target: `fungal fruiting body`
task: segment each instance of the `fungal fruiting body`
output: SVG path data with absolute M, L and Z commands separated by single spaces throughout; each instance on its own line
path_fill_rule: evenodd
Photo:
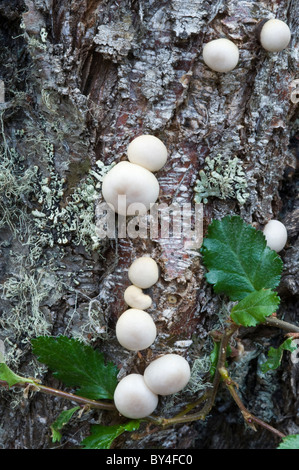
M 138 208 L 139 214 L 145 214 L 149 209 L 151 204 L 157 201 L 159 194 L 159 184 L 157 179 L 151 172 L 139 165 L 129 162 L 124 161 L 115 165 L 104 177 L 102 185 L 102 193 L 105 200 L 108 204 L 112 205 L 113 210 L 120 215 L 135 215 L 136 206 L 130 210 L 130 204 L 138 204 Z
M 152 300 L 150 296 L 143 293 L 142 289 L 134 285 L 130 285 L 125 291 L 124 294 L 124 299 L 128 306 L 132 307 L 133 308 L 144 310 L 148 308 L 152 305 Z
M 157 333 L 156 325 L 150 315 L 146 312 L 139 309 L 131 308 L 121 314 L 116 324 L 116 337 L 120 344 L 126 349 L 133 351 L 139 351 L 148 348 L 155 341 Z
M 264 235 L 266 239 L 268 247 L 277 252 L 279 252 L 285 247 L 287 240 L 287 231 L 285 226 L 280 221 L 276 220 L 270 220 L 266 225 L 263 230 Z
M 128 276 L 132 284 L 142 289 L 146 289 L 151 287 L 158 281 L 159 275 L 159 269 L 157 263 L 151 258 L 147 256 L 142 256 L 144 257 L 137 258 L 131 265 L 128 271 Z
M 291 33 L 288 25 L 284 22 L 278 19 L 270 19 L 264 23 L 260 32 L 260 43 L 264 49 L 270 52 L 277 52 L 281 51 L 287 47 L 290 41 L 291 37 Z
M 167 149 L 163 142 L 155 136 L 151 135 L 141 135 L 133 140 L 129 145 L 127 151 L 128 158 L 131 163 L 137 164 L 143 167 L 152 172 L 160 170 L 165 164 L 167 160 Z
M 239 58 L 239 50 L 237 46 L 231 41 L 225 38 L 221 38 L 210 41 L 206 44 L 203 49 L 203 59 L 206 65 L 211 69 L 215 71 L 224 73 L 228 72 L 232 70 L 237 66 Z
M 176 393 L 184 388 L 187 384 L 190 378 L 190 367 L 187 361 L 183 357 L 176 354 L 167 354 L 155 360 L 148 365 L 144 372 L 144 379 L 146 384 L 150 390 L 158 395 L 168 395 Z
M 139 374 L 129 374 L 120 381 L 117 386 L 114 393 L 114 402 L 117 409 L 122 415 L 128 418 L 135 419 L 143 418 L 151 414 L 157 406 L 158 402 L 158 396 L 149 389 L 145 383 L 143 376 Z

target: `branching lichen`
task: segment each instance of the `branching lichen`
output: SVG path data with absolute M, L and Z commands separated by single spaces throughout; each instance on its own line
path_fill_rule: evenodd
M 44 236 L 45 243 L 52 246 L 56 243 L 59 245 L 65 245 L 71 242 L 77 245 L 81 243 L 89 250 L 96 250 L 100 245 L 101 239 L 97 236 L 95 222 L 95 203 L 100 196 L 98 189 L 101 185 L 103 177 L 110 168 L 110 166 L 104 166 L 101 162 L 97 162 L 98 170 L 90 170 L 90 172 L 69 197 L 67 203 L 64 202 L 65 186 L 66 180 L 62 178 L 53 170 L 51 171 L 50 178 L 45 178 L 40 180 L 40 188 L 38 194 L 38 199 L 39 209 L 34 209 L 31 214 L 33 215 L 35 225 L 38 231 L 37 235 Z
M 4 253 L 5 279 L 0 289 L 1 314 L 0 319 L 0 337 L 6 347 L 5 360 L 12 365 L 18 366 L 29 347 L 31 338 L 41 335 L 51 334 L 52 322 L 50 315 L 50 307 L 62 297 L 63 293 L 71 291 L 69 272 L 61 273 L 62 266 L 61 261 L 64 255 L 64 246 L 83 244 L 88 251 L 99 250 L 101 241 L 97 236 L 95 224 L 95 203 L 99 196 L 103 177 L 110 168 L 99 161 L 92 170 L 89 166 L 73 179 L 72 166 L 69 171 L 70 180 L 63 174 L 69 162 L 64 161 L 65 168 L 57 168 L 54 160 L 56 147 L 62 146 L 63 132 L 59 127 L 59 133 L 40 118 L 40 127 L 34 127 L 31 117 L 24 120 L 21 128 L 15 129 L 10 135 L 5 128 L 2 114 L 0 120 L 0 131 L 2 139 L 0 146 L 0 228 L 5 236 L 1 244 Z M 96 313 L 92 308 L 88 318 L 94 330 Z M 21 95 L 18 98 L 20 102 L 26 98 Z
M 19 223 L 26 216 L 21 206 L 26 206 L 28 198 L 33 189 L 34 184 L 38 168 L 34 166 L 25 169 L 24 159 L 9 142 L 6 138 L 4 130 L 2 114 L 0 118 L 1 128 L 1 132 L 2 142 L 0 146 L 0 157 L 1 161 L 0 166 L 0 228 L 8 225 L 13 232 L 16 233 L 16 223 Z
M 212 385 L 205 379 L 211 367 L 211 363 L 210 356 L 206 355 L 202 355 L 204 356 L 196 358 L 193 362 L 191 372 L 191 376 L 187 386 L 186 385 L 185 391 L 190 393 L 195 394 L 206 389 Z
M 222 156 L 219 154 L 213 158 L 207 157 L 205 161 L 205 167 L 199 173 L 200 179 L 197 180 L 194 190 L 196 194 L 194 199 L 196 203 L 207 203 L 209 197 L 216 197 L 220 199 L 236 199 L 242 205 L 245 203 L 249 196 L 249 192 L 247 190 L 247 181 L 245 173 L 242 167 L 241 162 L 238 157 L 231 158 L 227 156 Z
M 11 309 L 5 309 L 0 319 L 0 324 L 3 336 L 10 336 L 12 327 L 17 338 L 18 339 L 22 338 L 23 342 L 27 340 L 23 338 L 24 332 L 28 335 L 27 342 L 32 336 L 43 335 L 49 333 L 49 324 L 40 308 L 42 301 L 49 295 L 49 288 L 46 284 L 42 282 L 43 273 L 41 273 L 37 279 L 35 275 L 31 275 L 21 271 L 18 275 L 12 276 L 6 280 L 1 288 L 2 294 L 2 299 L 10 301 Z

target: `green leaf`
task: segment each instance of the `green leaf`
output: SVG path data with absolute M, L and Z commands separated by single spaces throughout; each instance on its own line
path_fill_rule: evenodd
M 299 449 L 299 434 L 295 434 L 297 435 L 290 435 L 283 438 L 281 443 L 279 444 L 278 449 Z
M 124 432 L 128 431 L 132 432 L 138 429 L 140 425 L 140 420 L 132 420 L 124 425 L 105 426 L 101 425 L 93 425 L 91 428 L 91 435 L 85 438 L 81 443 L 84 449 L 109 449 L 113 441 L 120 435 Z
M 32 340 L 33 350 L 34 354 L 38 357 L 39 361 L 45 364 L 53 371 L 53 375 L 63 382 L 66 386 L 79 387 L 76 393 L 84 397 L 97 400 L 100 399 L 113 399 L 114 391 L 118 382 L 117 377 L 118 369 L 112 362 L 105 364 L 103 355 L 91 347 L 75 339 L 62 336 L 57 337 L 41 336 Z
M 31 379 L 20 376 L 16 374 L 4 363 L 0 363 L 0 380 L 7 382 L 8 386 L 11 387 L 16 384 L 19 383 L 30 383 L 38 386 L 37 382 Z
M 231 318 L 236 324 L 245 326 L 249 327 L 254 326 L 265 321 L 265 318 L 275 312 L 279 304 L 280 300 L 276 293 L 269 289 L 262 289 L 262 290 L 253 292 L 249 294 L 242 300 L 236 305 L 232 309 L 231 314 Z
M 227 216 L 220 220 L 214 220 L 209 226 L 207 235 L 204 239 L 201 250 L 203 257 L 203 262 L 209 271 L 206 275 L 207 282 L 213 285 L 216 293 L 223 293 L 229 296 L 230 300 L 240 300 L 250 293 L 262 289 L 274 289 L 279 283 L 283 265 L 281 260 L 277 253 L 266 246 L 266 240 L 262 232 L 245 223 L 239 216 Z
M 293 340 L 292 338 L 288 338 L 276 349 L 272 347 L 271 346 L 268 352 L 268 360 L 264 363 L 260 365 L 260 370 L 264 373 L 268 372 L 269 370 L 273 370 L 278 368 L 281 362 L 284 350 L 288 350 L 288 351 L 292 352 L 297 349 L 297 345 L 296 344 Z
M 53 423 L 50 427 L 52 432 L 52 441 L 53 443 L 61 441 L 62 435 L 60 432 L 63 427 L 70 421 L 73 415 L 76 411 L 80 409 L 80 406 L 76 406 L 72 408 L 61 412 L 57 419 Z

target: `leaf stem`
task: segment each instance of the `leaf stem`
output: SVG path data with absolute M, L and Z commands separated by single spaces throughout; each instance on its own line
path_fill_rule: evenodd
M 43 393 L 77 402 L 81 405 L 85 406 L 89 406 L 91 408 L 105 410 L 114 410 L 116 409 L 113 403 L 108 403 L 90 399 L 50 387 L 42 385 L 36 382 L 35 384 L 31 383 L 17 383 L 12 386 L 15 387 L 19 387 L 31 390 L 38 391 Z M 0 379 L 0 386 L 8 387 L 8 383 Z

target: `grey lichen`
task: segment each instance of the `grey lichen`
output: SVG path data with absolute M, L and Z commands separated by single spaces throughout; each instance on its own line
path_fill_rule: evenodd
M 16 233 L 16 222 L 21 223 L 27 215 L 21 210 L 20 205 L 26 203 L 27 199 L 32 191 L 38 168 L 34 166 L 26 168 L 24 164 L 25 159 L 17 151 L 6 138 L 4 130 L 3 119 L 2 115 L 0 116 L 1 130 L 0 132 L 2 141 L 0 145 L 0 156 L 1 160 L 0 167 L 0 228 L 8 225 L 13 232 Z
M 20 342 L 25 347 L 32 337 L 49 333 L 51 329 L 49 321 L 46 317 L 41 306 L 42 302 L 47 298 L 51 289 L 59 287 L 57 286 L 49 286 L 44 280 L 45 272 L 40 272 L 36 274 L 28 274 L 24 266 L 21 266 L 19 272 L 7 279 L 1 287 L 1 296 L 3 307 L 8 302 L 10 308 L 4 308 L 0 319 L 1 335 L 6 342 L 8 347 L 6 353 L 7 359 L 16 361 L 17 356 L 13 346 Z
M 205 161 L 205 167 L 199 173 L 200 179 L 196 180 L 195 193 L 195 203 L 207 203 L 209 197 L 216 197 L 220 199 L 237 199 L 240 205 L 244 205 L 249 196 L 248 187 L 246 176 L 240 161 L 238 157 L 232 158 L 218 154 L 213 158 L 208 156 Z
M 1 316 L 0 321 L 0 337 L 6 349 L 5 358 L 8 363 L 17 367 L 30 345 L 30 338 L 51 333 L 52 327 L 51 306 L 61 299 L 63 293 L 72 291 L 70 272 L 62 272 L 62 261 L 66 244 L 74 247 L 82 243 L 87 251 L 101 251 L 101 241 L 97 236 L 95 222 L 95 202 L 101 195 L 100 190 L 103 178 L 111 166 L 106 166 L 99 160 L 91 170 L 89 163 L 79 176 L 73 174 L 74 168 L 70 166 L 69 177 L 54 165 L 55 149 L 58 145 L 42 130 L 32 129 L 29 121 L 24 122 L 24 128 L 18 129 L 11 135 L 6 131 L 2 114 L 0 120 L 0 132 L 2 139 L 0 146 L 0 228 L 5 239 L 1 242 L 2 268 L 5 275 L 0 291 Z M 94 310 L 89 314 L 93 323 Z
M 184 391 L 193 394 L 204 391 L 212 385 L 207 380 L 207 375 L 211 368 L 211 360 L 209 355 L 202 355 L 194 360 L 192 365 L 191 372 L 191 376 L 189 382 Z
M 125 15 L 127 16 L 122 17 L 121 21 L 117 21 L 108 25 L 103 24 L 98 27 L 98 33 L 95 35 L 94 40 L 95 44 L 97 45 L 96 50 L 100 52 L 109 58 L 116 61 L 123 58 L 127 56 L 132 46 L 132 42 L 134 37 L 134 30 L 132 26 L 132 19 L 130 15 Z
M 77 245 L 81 243 L 89 250 L 95 250 L 101 245 L 101 239 L 97 236 L 95 222 L 95 203 L 100 196 L 99 190 L 103 178 L 105 174 L 111 167 L 110 165 L 104 166 L 101 161 L 97 161 L 97 170 L 90 170 L 88 174 L 68 198 L 67 204 L 63 204 L 66 180 L 57 174 L 54 169 L 51 170 L 50 177 L 40 179 L 40 187 L 37 196 L 39 207 L 31 212 L 37 231 L 37 235 L 43 237 L 46 245 L 52 246 L 56 243 L 59 245 L 65 245 L 71 242 Z

